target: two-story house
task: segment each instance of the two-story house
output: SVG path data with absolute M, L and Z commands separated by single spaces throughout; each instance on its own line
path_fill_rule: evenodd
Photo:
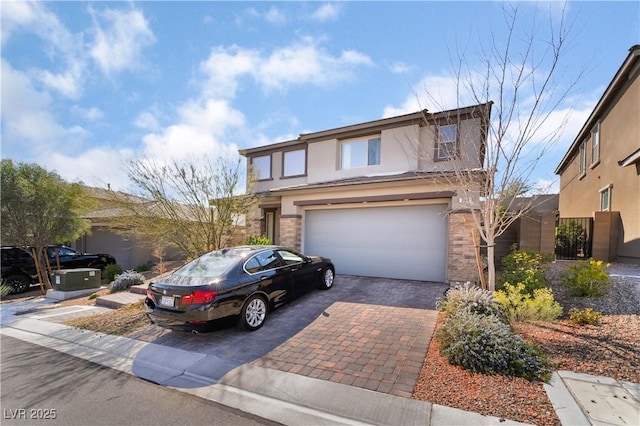
M 435 113 L 424 111 L 322 131 L 300 135 L 297 139 L 239 151 L 248 159 L 249 167 L 257 180 L 254 191 L 261 195 L 260 201 L 247 219 L 247 235 L 266 235 L 274 243 L 299 249 L 308 254 L 327 256 L 335 262 L 337 273 L 355 275 L 433 281 L 478 281 L 472 233 L 474 225 L 470 212 L 460 204 L 453 171 L 457 167 L 473 169 L 480 178 L 491 103 Z
M 560 176 L 559 209 L 561 218 L 589 217 L 594 219 L 592 257 L 603 260 L 636 263 L 640 265 L 640 45 L 634 45 L 627 56 L 555 171 Z

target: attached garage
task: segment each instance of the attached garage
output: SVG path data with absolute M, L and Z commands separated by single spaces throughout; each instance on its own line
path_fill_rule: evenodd
M 442 204 L 423 205 L 306 210 L 304 221 L 304 252 L 311 255 L 320 255 L 329 257 L 335 262 L 337 274 L 343 274 L 442 282 L 446 280 L 447 256 L 447 237 L 448 221 L 445 212 L 448 205 Z

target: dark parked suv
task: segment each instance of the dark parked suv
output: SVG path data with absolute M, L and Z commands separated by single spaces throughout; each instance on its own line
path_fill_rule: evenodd
M 1 264 L 1 277 L 5 285 L 12 286 L 14 294 L 26 291 L 32 284 L 38 282 L 35 264 L 29 253 L 20 247 L 10 246 L 3 246 L 1 250 L 2 251 Z M 115 257 L 107 254 L 93 254 L 81 253 L 65 246 L 56 246 L 52 245 L 47 247 L 47 252 L 50 264 L 53 269 L 57 269 L 58 261 L 61 269 L 92 268 L 103 270 L 107 265 L 116 263 Z

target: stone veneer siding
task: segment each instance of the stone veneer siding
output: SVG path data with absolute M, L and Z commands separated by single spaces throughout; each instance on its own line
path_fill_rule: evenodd
M 301 238 L 302 220 L 302 216 L 298 215 L 282 215 L 280 218 L 280 245 L 298 250 L 301 250 Z
M 262 221 L 260 218 L 257 218 L 247 221 L 246 228 L 246 236 L 261 236 L 262 234 Z
M 447 280 L 451 283 L 468 281 L 479 284 L 479 279 L 476 264 L 473 238 L 472 234 L 475 224 L 471 212 L 467 211 L 454 211 L 449 213 L 448 257 Z

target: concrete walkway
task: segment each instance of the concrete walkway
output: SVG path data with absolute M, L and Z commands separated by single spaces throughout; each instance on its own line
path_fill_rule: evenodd
M 378 355 L 383 354 L 386 344 L 376 343 L 376 337 L 360 335 L 347 316 L 357 316 L 377 324 L 397 314 L 413 322 L 408 328 L 423 326 L 436 318 L 418 314 L 414 309 L 386 307 L 381 314 L 382 321 L 373 321 L 379 306 L 369 308 L 365 305 L 336 302 L 328 308 L 311 324 L 291 339 L 256 361 L 238 366 L 220 366 L 227 361 L 213 355 L 72 328 L 53 322 L 58 315 L 88 314 L 94 308 L 77 306 L 12 316 L 3 308 L 3 326 L 0 333 L 47 347 L 186 392 L 278 422 L 293 425 L 305 424 L 452 425 L 510 425 L 518 423 L 408 398 L 403 387 L 393 388 L 390 384 L 395 376 L 411 374 L 397 367 L 365 369 L 369 362 L 358 362 L 373 350 L 378 349 Z M 640 425 L 640 385 L 606 378 L 559 371 L 545 389 L 563 425 Z M 373 329 L 382 341 L 393 338 L 406 346 L 396 349 L 409 353 L 415 343 L 411 337 L 398 332 L 399 324 Z M 318 357 L 338 349 L 348 340 L 356 347 L 353 356 L 341 355 L 336 358 L 313 361 Z M 275 351 L 284 351 L 282 356 L 291 356 L 291 365 L 275 365 L 274 360 L 281 359 Z M 425 348 L 416 348 L 424 360 Z M 308 354 L 301 352 L 302 346 L 311 349 Z M 328 333 L 323 340 L 318 340 L 322 333 Z M 314 372 L 320 373 L 317 378 L 309 376 Z M 364 381 L 355 382 L 360 377 L 367 377 Z

